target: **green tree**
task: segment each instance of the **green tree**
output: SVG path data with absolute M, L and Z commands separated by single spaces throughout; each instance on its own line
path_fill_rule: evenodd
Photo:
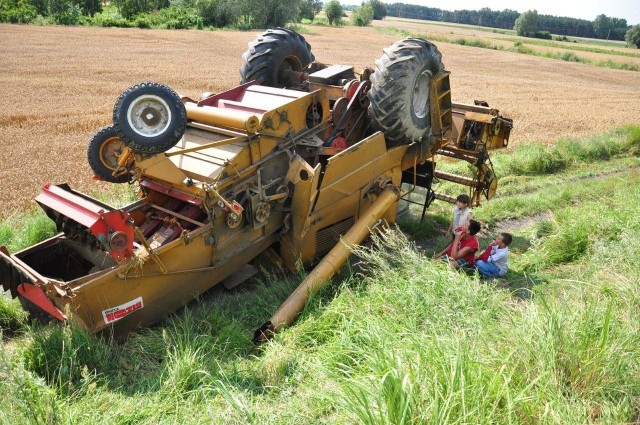
M 318 12 L 322 10 L 322 5 L 321 1 L 317 0 L 302 0 L 299 10 L 299 18 L 304 19 L 313 20 Z
M 514 28 L 519 36 L 531 37 L 535 35 L 538 30 L 538 15 L 537 10 L 528 10 L 520 15 L 520 17 L 516 19 Z
M 376 20 L 380 20 L 385 19 L 383 18 L 387 16 L 388 11 L 387 10 L 386 5 L 379 0 L 370 0 L 369 3 L 373 10 L 373 19 Z
M 603 14 L 596 16 L 593 24 L 594 30 L 598 38 L 609 38 L 610 32 L 614 27 L 612 19 Z
M 341 18 L 344 12 L 342 6 L 338 0 L 330 0 L 324 7 L 325 12 L 330 25 L 334 24 L 339 25 L 341 21 Z
M 53 17 L 55 22 L 62 25 L 75 25 L 79 23 L 82 12 L 82 8 L 77 4 L 71 0 L 49 0 L 48 5 L 49 16 Z
M 169 7 L 169 2 L 165 0 L 116 0 L 115 3 L 124 19 L 130 19 L 142 13 L 146 13 L 157 10 L 162 10 Z M 195 8 L 194 6 L 195 2 L 189 4 L 189 6 L 183 5 L 180 7 L 191 11 Z
M 478 13 L 478 26 L 491 26 L 493 25 L 494 13 L 490 8 L 485 7 L 481 9 Z
M 374 15 L 374 11 L 372 7 L 369 3 L 363 3 L 362 6 L 356 8 L 352 11 L 351 16 L 351 21 L 353 25 L 358 26 L 366 26 L 370 25 L 370 24 L 373 19 Z
M 238 24 L 245 28 L 264 28 L 281 27 L 297 19 L 300 6 L 302 0 L 243 0 L 238 2 L 239 17 Z
M 36 7 L 31 4 L 26 0 L 0 0 L 0 22 L 21 23 L 28 23 L 34 20 L 38 13 Z
M 638 48 L 640 48 L 640 24 L 636 24 L 638 25 L 633 26 L 626 32 L 625 36 L 625 40 L 629 45 L 634 46 L 634 45 Z
M 199 16 L 203 18 L 203 24 L 208 26 L 219 27 L 219 28 L 232 25 L 236 22 L 238 14 L 238 10 L 236 2 L 233 0 L 198 0 L 196 6 Z
M 37 13 L 43 16 L 48 16 L 47 0 L 29 0 L 29 3 L 35 7 L 37 11 Z
M 75 0 L 76 5 L 81 8 L 83 14 L 91 16 L 95 16 L 93 14 L 102 12 L 102 4 L 101 0 Z
M 148 2 L 144 0 L 115 0 L 114 2 L 119 11 L 123 18 L 130 19 L 137 15 L 141 13 L 150 11 L 152 9 L 148 9 L 145 7 Z

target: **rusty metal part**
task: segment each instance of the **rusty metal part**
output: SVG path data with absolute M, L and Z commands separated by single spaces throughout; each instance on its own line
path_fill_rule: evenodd
M 349 99 L 342 97 L 335 101 L 334 106 L 332 110 L 332 119 L 334 123 L 334 128 L 338 130 L 343 130 L 346 126 L 350 117 L 350 112 L 348 109 Z
M 457 183 L 463 185 L 471 187 L 478 187 L 479 182 L 471 178 L 466 177 L 457 175 L 454 174 L 436 170 L 434 174 L 437 178 Z
M 161 222 L 167 224 L 178 227 L 179 228 L 181 232 L 185 230 L 184 229 L 177 218 L 176 217 L 162 216 L 153 213 L 149 213 L 147 216 L 148 221 L 149 220 L 156 220 Z
M 260 203 L 256 208 L 254 215 L 255 220 L 259 223 L 265 223 L 269 217 L 271 211 L 271 207 L 269 203 L 267 202 L 263 202 L 265 203 Z
M 242 222 L 242 215 L 239 215 L 235 213 L 228 213 L 226 217 L 226 223 L 227 225 L 230 229 L 234 229 L 238 227 Z
M 134 230 L 136 237 L 140 242 L 147 252 L 148 256 L 157 264 L 163 274 L 167 274 L 167 268 L 160 259 L 156 252 L 152 249 L 146 239 L 138 227 L 137 226 Z

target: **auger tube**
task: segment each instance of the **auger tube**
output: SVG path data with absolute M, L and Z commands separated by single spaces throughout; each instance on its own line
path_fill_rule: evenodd
M 371 229 L 375 224 L 400 197 L 400 191 L 394 186 L 388 185 L 383 190 L 367 212 L 361 217 L 309 274 L 305 279 L 278 309 L 272 317 L 258 329 L 254 332 L 254 343 L 258 344 L 267 341 L 277 332 L 293 323 L 305 306 L 310 295 L 315 293 L 323 287 L 341 268 L 346 262 L 354 247 L 362 242 L 369 234 Z

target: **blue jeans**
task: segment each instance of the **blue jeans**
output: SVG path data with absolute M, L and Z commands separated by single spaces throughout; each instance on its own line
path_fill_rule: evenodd
M 496 278 L 496 277 L 500 276 L 500 271 L 497 266 L 492 263 L 488 263 L 480 260 L 475 263 L 476 270 L 477 269 L 481 276 L 490 279 Z

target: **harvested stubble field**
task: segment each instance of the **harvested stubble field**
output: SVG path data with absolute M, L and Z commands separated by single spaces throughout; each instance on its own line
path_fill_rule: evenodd
M 113 104 L 122 91 L 136 82 L 151 80 L 167 84 L 182 94 L 196 98 L 204 91 L 218 92 L 238 83 L 242 53 L 259 32 L 215 31 L 177 31 L 74 27 L 0 25 L 0 84 L 3 101 L 0 105 L 0 203 L 0 219 L 33 206 L 32 200 L 43 184 L 67 182 L 75 188 L 88 192 L 106 189 L 106 184 L 93 182 L 86 158 L 86 144 L 92 134 L 102 126 L 110 124 Z M 581 136 L 640 121 L 640 78 L 637 72 L 615 70 L 491 50 L 440 43 L 445 65 L 451 71 L 454 102 L 469 102 L 482 98 L 514 118 L 516 126 L 511 139 L 512 145 L 534 141 L 552 143 L 563 137 Z M 353 28 L 310 27 L 306 36 L 317 59 L 327 63 L 352 64 L 359 70 L 374 63 L 384 47 L 397 40 L 398 36 L 382 34 L 372 28 Z

